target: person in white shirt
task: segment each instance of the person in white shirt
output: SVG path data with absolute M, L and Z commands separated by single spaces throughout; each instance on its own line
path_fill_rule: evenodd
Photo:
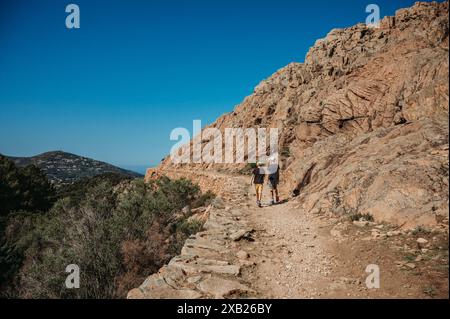
M 278 203 L 279 203 L 280 199 L 279 198 L 278 188 L 279 180 L 279 173 L 280 169 L 278 161 L 278 154 L 276 153 L 271 155 L 268 159 L 267 172 L 268 170 L 268 182 L 269 188 L 271 192 L 271 203 L 272 205 Z

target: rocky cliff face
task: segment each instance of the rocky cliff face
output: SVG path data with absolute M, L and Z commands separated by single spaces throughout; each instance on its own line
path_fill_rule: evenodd
M 297 198 L 300 209 L 325 214 L 372 214 L 376 220 L 395 223 L 407 227 L 414 227 L 420 224 L 429 225 L 448 224 L 448 109 L 449 83 L 448 79 L 449 47 L 448 3 L 428 3 L 418 2 L 413 7 L 397 11 L 395 16 L 383 18 L 379 28 L 370 28 L 363 24 L 348 28 L 332 30 L 324 39 L 318 40 L 308 53 L 304 63 L 292 63 L 259 84 L 251 96 L 247 97 L 234 111 L 221 117 L 211 127 L 222 129 L 237 127 L 277 127 L 280 131 L 279 145 L 282 164 L 282 187 L 285 194 L 292 194 Z M 223 169 L 237 171 L 244 166 L 201 164 L 200 169 Z M 163 171 L 177 169 L 167 158 L 157 170 Z

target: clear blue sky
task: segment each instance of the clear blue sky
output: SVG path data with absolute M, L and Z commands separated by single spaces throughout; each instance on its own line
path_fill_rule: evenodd
M 382 16 L 391 15 L 399 8 L 411 6 L 415 1 L 399 0 L 294 1 L 282 0 L 207 0 L 147 0 L 73 0 L 69 1 L 49 0 L 11 0 L 0 2 L 0 153 L 17 156 L 28 156 L 51 150 L 62 150 L 128 167 L 132 165 L 149 166 L 156 164 L 169 152 L 173 143 L 169 139 L 170 130 L 179 126 L 190 128 L 194 119 L 201 119 L 206 125 L 222 114 L 231 111 L 259 82 L 290 62 L 302 62 L 309 48 L 317 39 L 325 36 L 332 28 L 350 26 L 366 20 L 365 6 L 371 3 L 379 4 Z M 65 6 L 70 3 L 78 3 L 81 13 L 81 29 L 69 30 L 65 28 Z

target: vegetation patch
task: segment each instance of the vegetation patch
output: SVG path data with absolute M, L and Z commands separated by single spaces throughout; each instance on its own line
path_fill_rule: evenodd
M 241 169 L 238 173 L 242 175 L 251 175 L 253 170 L 253 169 L 257 167 L 256 163 L 247 163 L 245 167 Z
M 0 221 L 0 296 L 5 297 L 28 298 L 124 298 L 130 289 L 137 286 L 148 276 L 155 272 L 177 254 L 188 237 L 203 229 L 200 221 L 187 221 L 188 215 L 179 214 L 184 206 L 197 207 L 208 205 L 215 196 L 211 193 L 201 194 L 199 187 L 186 179 L 173 180 L 165 177 L 145 183 L 141 180 L 123 179 L 111 174 L 77 183 L 55 192 L 43 174 L 33 168 L 24 171 L 32 173 L 33 179 L 22 184 L 13 182 L 19 179 L 15 165 L 4 161 L 2 165 L 1 186 L 9 193 L 1 192 L 3 202 L 15 194 L 22 197 L 6 210 L 4 205 Z M 67 274 L 64 269 L 71 264 L 77 264 L 80 269 L 80 289 L 67 289 L 64 284 Z M 48 198 L 46 202 L 35 201 L 33 196 Z M 40 193 L 34 196 L 36 185 L 41 187 Z
M 422 226 L 420 226 L 416 227 L 412 232 L 412 235 L 416 236 L 419 235 L 428 235 L 432 232 L 431 231 Z

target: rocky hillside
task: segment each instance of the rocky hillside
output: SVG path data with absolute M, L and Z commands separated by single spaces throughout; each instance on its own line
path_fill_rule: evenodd
M 296 196 L 300 209 L 327 215 L 346 214 L 370 214 L 378 221 L 395 223 L 406 227 L 448 224 L 448 146 L 449 46 L 448 3 L 430 3 L 418 2 L 411 8 L 398 10 L 394 17 L 384 17 L 379 28 L 369 28 L 363 23 L 349 28 L 332 30 L 324 39 L 318 40 L 308 53 L 304 63 L 293 63 L 283 68 L 259 84 L 255 89 L 234 111 L 221 117 L 210 126 L 222 129 L 234 127 L 278 127 L 280 131 L 279 143 L 282 160 L 282 185 L 284 194 Z M 201 169 L 241 170 L 244 165 L 201 165 Z M 160 171 L 176 169 L 168 157 L 159 167 Z M 155 172 L 149 171 L 148 178 Z
M 16 163 L 16 165 L 22 167 L 30 165 L 34 165 L 40 168 L 54 185 L 59 186 L 71 184 L 78 180 L 88 177 L 92 177 L 106 173 L 117 173 L 125 176 L 134 177 L 140 177 L 140 174 L 130 171 L 102 162 L 72 154 L 59 151 L 49 152 L 31 157 L 7 157 Z

